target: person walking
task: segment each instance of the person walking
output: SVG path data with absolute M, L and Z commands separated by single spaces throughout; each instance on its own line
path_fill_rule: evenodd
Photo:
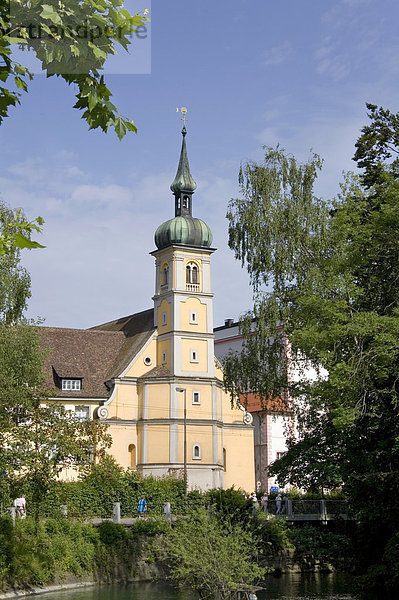
M 268 511 L 268 496 L 266 492 L 262 495 L 261 500 L 261 506 L 264 513 L 267 513 Z
M 282 509 L 282 498 L 281 493 L 278 493 L 277 497 L 276 498 L 276 515 L 281 515 Z
M 15 512 L 17 517 L 21 519 L 25 519 L 26 517 L 26 501 L 24 496 L 23 496 L 16 498 L 14 501 Z
M 139 518 L 144 518 L 147 512 L 147 505 L 144 494 L 142 495 L 139 501 L 137 509 L 138 517 Z

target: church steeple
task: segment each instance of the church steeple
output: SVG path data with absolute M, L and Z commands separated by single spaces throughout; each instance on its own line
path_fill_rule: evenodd
M 179 163 L 176 175 L 170 187 L 175 197 L 175 216 L 192 216 L 192 195 L 197 187 L 190 171 L 185 138 L 187 132 L 185 124 L 181 132 L 183 137 Z
M 192 217 L 192 196 L 197 186 L 191 175 L 188 159 L 185 137 L 187 133 L 185 125 L 185 114 L 188 110 L 182 107 L 181 111 L 183 114 L 182 144 L 179 162 L 176 175 L 170 187 L 175 197 L 175 217 L 160 225 L 155 232 L 155 243 L 158 249 L 162 249 L 172 245 L 180 245 L 205 248 L 210 248 L 212 241 L 212 234 L 208 225 L 203 220 Z

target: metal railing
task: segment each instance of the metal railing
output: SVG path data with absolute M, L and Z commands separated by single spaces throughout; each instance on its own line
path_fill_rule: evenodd
M 347 508 L 347 504 L 345 500 L 317 499 L 296 499 L 284 498 L 280 503 L 273 499 L 269 500 L 264 511 L 273 515 L 285 517 L 291 521 L 319 521 L 340 520 L 348 520 Z

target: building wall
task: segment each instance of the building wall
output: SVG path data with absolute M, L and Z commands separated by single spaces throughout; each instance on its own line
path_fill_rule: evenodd
M 259 403 L 259 410 L 253 410 L 254 403 L 252 401 L 250 410 L 254 420 L 254 465 L 256 482 L 261 482 L 261 489 L 270 490 L 271 485 L 276 485 L 276 479 L 268 476 L 268 468 L 276 459 L 278 453 L 287 451 L 286 439 L 285 435 L 287 420 L 291 418 L 286 414 L 281 414 L 274 411 L 263 411 Z M 217 327 L 215 330 L 215 355 L 221 361 L 231 351 L 240 353 L 242 349 L 243 340 L 237 323 L 230 324 L 226 323 L 224 327 Z

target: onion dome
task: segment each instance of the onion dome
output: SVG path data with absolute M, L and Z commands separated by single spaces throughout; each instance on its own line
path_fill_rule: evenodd
M 196 188 L 196 184 L 192 177 L 189 166 L 185 138 L 187 132 L 184 125 L 182 132 L 183 137 L 180 158 L 176 176 L 170 187 L 175 197 L 175 217 L 165 222 L 157 228 L 155 235 L 155 243 L 158 249 L 162 249 L 174 244 L 181 245 L 208 248 L 212 245 L 212 234 L 208 225 L 203 220 L 192 217 L 192 196 Z
M 209 248 L 212 243 L 212 234 L 208 225 L 200 219 L 185 215 L 183 216 L 178 216 L 160 225 L 156 231 L 155 236 L 155 243 L 158 249 L 162 249 L 172 245 L 184 245 Z

